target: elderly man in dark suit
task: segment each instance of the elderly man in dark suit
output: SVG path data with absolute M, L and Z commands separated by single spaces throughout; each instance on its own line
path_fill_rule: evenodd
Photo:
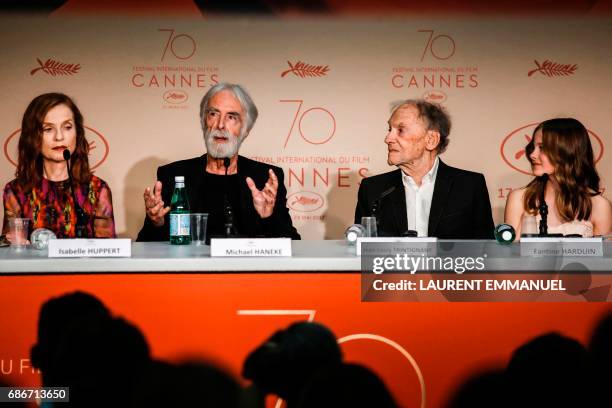
M 441 106 L 421 100 L 407 100 L 396 106 L 389 120 L 389 130 L 385 140 L 388 147 L 388 164 L 398 166 L 397 170 L 367 178 L 361 181 L 354 221 L 359 224 L 362 216 L 377 216 L 379 236 L 399 236 L 412 235 L 436 237 L 444 239 L 492 239 L 494 227 L 489 197 L 484 176 L 482 174 L 451 167 L 442 162 L 438 157 L 448 146 L 451 123 L 449 116 Z
M 301 239 L 293 225 L 286 204 L 286 191 L 283 180 L 283 172 L 281 168 L 264 164 L 238 155 L 239 148 L 257 120 L 258 111 L 250 96 L 240 85 L 221 83 L 212 87 L 203 98 L 200 105 L 200 117 L 207 153 L 199 157 L 175 162 L 158 168 L 157 181 L 153 189 L 146 188 L 144 194 L 146 214 L 144 225 L 138 235 L 138 241 L 163 241 L 169 239 L 169 206 L 173 192 L 175 176 L 184 176 L 191 211 L 209 213 L 208 236 L 224 236 L 227 202 L 232 206 L 234 233 L 239 236 L 254 237 L 285 237 Z

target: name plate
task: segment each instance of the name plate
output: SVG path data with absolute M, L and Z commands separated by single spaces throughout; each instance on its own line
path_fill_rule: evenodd
M 115 239 L 55 239 L 49 240 L 48 247 L 48 254 L 49 258 L 66 257 L 131 257 L 131 239 L 123 238 Z
M 520 239 L 520 248 L 521 256 L 541 257 L 552 256 L 581 257 L 603 257 L 603 237 L 591 238 L 574 238 L 552 237 L 525 237 Z
M 399 248 L 395 248 L 391 245 L 387 246 L 383 249 L 381 248 L 382 253 L 377 253 L 377 255 L 412 252 L 410 253 L 417 255 L 423 254 L 426 255 L 432 255 L 432 250 L 436 251 L 434 245 L 437 241 L 437 237 L 359 237 L 356 242 L 356 255 L 361 256 L 362 252 L 362 243 L 386 243 L 391 244 L 395 243 L 412 244 L 410 245 L 403 245 Z M 370 255 L 376 255 L 374 254 L 367 254 Z
M 288 257 L 292 256 L 291 238 L 256 238 L 252 239 L 246 238 L 213 238 L 211 241 L 211 257 Z

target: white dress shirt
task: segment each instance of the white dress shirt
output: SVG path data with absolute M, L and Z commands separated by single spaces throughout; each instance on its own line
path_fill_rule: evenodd
M 417 185 L 413 178 L 402 171 L 402 180 L 404 187 L 406 200 L 407 220 L 408 229 L 417 231 L 419 237 L 428 237 L 428 229 L 429 217 L 433 194 L 436 177 L 440 159 L 436 157 L 434 164 L 430 170 L 423 178 L 420 186 Z

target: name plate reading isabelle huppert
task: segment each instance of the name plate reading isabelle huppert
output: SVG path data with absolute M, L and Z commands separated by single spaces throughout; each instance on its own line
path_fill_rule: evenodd
M 603 257 L 603 237 L 585 238 L 542 237 L 524 237 L 520 239 L 520 248 L 521 256 L 543 257 L 550 256 L 579 257 Z
M 213 238 L 211 241 L 211 257 L 290 257 L 292 254 L 291 238 L 256 238 L 252 239 L 246 238 Z
M 119 238 L 115 239 L 55 239 L 49 240 L 48 251 L 48 256 L 53 258 L 64 257 L 131 257 L 131 240 L 126 238 Z

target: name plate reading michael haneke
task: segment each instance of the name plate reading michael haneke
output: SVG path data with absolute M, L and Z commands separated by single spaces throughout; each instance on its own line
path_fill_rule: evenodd
M 402 244 L 400 248 L 395 248 L 391 245 L 385 246 L 378 246 L 378 248 L 386 253 L 407 253 L 410 255 L 436 255 L 431 251 L 435 251 L 435 245 L 437 241 L 437 237 L 361 237 L 357 239 L 356 246 L 356 256 L 362 256 L 362 243 L 370 243 L 391 244 L 398 243 Z M 366 254 L 370 256 L 375 254 Z
M 49 240 L 48 251 L 48 256 L 53 257 L 131 257 L 131 240 L 126 238 L 118 238 L 116 239 L 55 239 Z
M 248 238 L 213 238 L 211 241 L 211 257 L 290 257 L 292 254 L 291 238 L 256 238 L 252 239 Z
M 520 241 L 520 248 L 521 256 L 542 257 L 550 256 L 579 257 L 603 257 L 603 237 L 585 238 L 542 237 L 523 237 Z

